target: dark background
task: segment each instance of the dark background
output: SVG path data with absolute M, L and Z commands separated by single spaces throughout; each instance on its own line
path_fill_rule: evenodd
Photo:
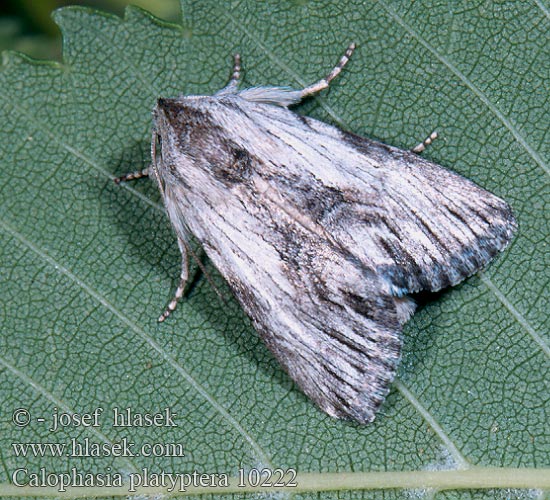
M 156 16 L 169 21 L 176 21 L 180 19 L 180 5 L 179 0 L 80 0 L 73 1 L 64 0 L 8 0 L 0 3 L 0 51 L 11 50 L 22 52 L 34 58 L 61 60 L 61 36 L 59 30 L 51 18 L 51 12 L 58 8 L 69 5 L 82 5 L 123 16 L 125 7 L 130 4 L 138 6 L 151 12 Z

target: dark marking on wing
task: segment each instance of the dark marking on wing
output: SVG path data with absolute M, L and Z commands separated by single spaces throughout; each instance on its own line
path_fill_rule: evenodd
M 221 140 L 215 157 L 211 158 L 211 170 L 215 178 L 228 187 L 238 184 L 245 183 L 252 175 L 254 168 L 253 162 L 260 163 L 258 159 L 253 157 L 250 153 L 232 141 L 226 138 Z
M 362 154 L 371 157 L 379 158 L 381 160 L 390 153 L 393 156 L 402 156 L 402 153 L 407 153 L 380 142 L 374 141 L 348 131 L 340 130 L 343 141 L 348 144 Z

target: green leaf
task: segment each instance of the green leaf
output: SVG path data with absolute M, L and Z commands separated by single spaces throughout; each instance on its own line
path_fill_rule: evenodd
M 489 490 L 467 492 L 462 488 L 531 487 L 526 496 L 537 496 L 550 465 L 549 230 L 549 140 L 550 9 L 542 2 L 392 2 L 185 2 L 182 26 L 168 25 L 133 7 L 123 19 L 76 7 L 57 11 L 54 17 L 64 35 L 63 64 L 41 63 L 7 52 L 0 73 L 1 122 L 0 243 L 2 454 L 0 495 L 54 496 L 56 489 L 9 487 L 14 471 L 57 473 L 75 468 L 80 473 L 186 472 L 225 473 L 237 478 L 239 469 L 289 467 L 307 473 L 314 493 L 297 488 L 304 498 L 313 498 L 325 479 L 342 491 L 374 477 L 371 487 L 389 487 L 370 471 L 405 471 L 406 483 L 391 480 L 390 485 L 458 488 L 452 492 L 424 492 L 431 498 L 511 498 L 519 491 Z M 274 84 L 300 87 L 326 74 L 352 40 L 359 46 L 350 63 L 328 91 L 298 107 L 298 111 L 404 148 L 412 147 L 436 128 L 441 137 L 424 155 L 468 177 L 511 203 L 521 227 L 510 248 L 480 275 L 429 300 L 406 327 L 404 357 L 397 380 L 375 423 L 364 427 L 330 418 L 309 402 L 277 365 L 234 300 L 222 305 L 206 279 L 200 279 L 169 321 L 159 325 L 156 319 L 171 296 L 179 271 L 179 252 L 154 184 L 145 180 L 116 187 L 112 177 L 142 167 L 148 156 L 152 108 L 158 96 L 215 92 L 227 82 L 233 52 L 243 55 L 244 86 Z M 88 457 L 16 456 L 12 443 L 70 443 L 72 439 L 94 443 L 182 443 L 185 457 Z M 113 427 L 113 408 L 145 413 L 175 411 L 177 427 Z M 474 467 L 523 468 L 530 470 L 488 472 L 478 482 L 424 481 L 417 471 L 462 470 Z M 71 425 L 49 432 L 53 413 L 88 414 L 103 407 L 100 426 Z M 71 491 L 76 496 L 123 494 L 116 489 L 85 487 Z M 11 421 L 17 408 L 28 409 L 31 420 L 25 427 Z M 229 297 L 229 290 L 211 265 L 207 266 L 217 285 Z M 387 490 L 378 497 L 407 497 L 401 490 Z

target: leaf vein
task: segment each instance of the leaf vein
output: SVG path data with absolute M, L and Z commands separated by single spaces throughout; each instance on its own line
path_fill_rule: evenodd
M 271 467 L 271 461 L 261 447 L 254 439 L 228 411 L 188 372 L 148 334 L 134 323 L 98 292 L 81 280 L 68 269 L 56 261 L 44 251 L 36 246 L 4 220 L 0 219 L 0 227 L 10 234 L 54 269 L 69 279 L 118 318 L 137 335 L 141 338 L 167 362 L 195 391 L 205 399 L 220 416 L 228 422 L 244 439 L 255 453 L 258 461 Z
M 527 332 L 540 347 L 547 357 L 550 359 L 550 347 L 538 333 L 529 323 L 525 317 L 515 308 L 509 300 L 490 279 L 490 278 L 485 275 L 481 275 L 481 280 L 485 285 L 496 297 L 511 314 L 525 331 Z
M 82 152 L 66 143 L 58 137 L 51 131 L 52 127 L 48 127 L 38 118 L 27 111 L 20 106 L 14 104 L 15 100 L 10 100 L 8 96 L 0 96 L 18 112 L 18 117 L 25 117 L 25 123 L 38 125 L 37 129 L 48 136 L 48 137 L 66 151 L 87 164 L 99 173 L 112 180 L 116 177 L 87 156 Z M 164 209 L 163 205 L 157 203 L 133 188 L 127 183 L 123 183 L 119 185 L 126 189 L 153 208 L 164 213 Z M 23 120 L 18 120 L 20 125 Z
M 394 383 L 396 387 L 422 417 L 436 434 L 445 446 L 457 464 L 458 469 L 466 469 L 472 466 L 471 464 L 462 454 L 434 417 L 419 401 L 405 385 L 402 381 L 396 380 Z
M 509 131 L 516 140 L 539 166 L 540 166 L 547 175 L 550 175 L 550 168 L 544 161 L 537 151 L 530 145 L 517 128 L 490 100 L 472 81 L 453 64 L 426 41 L 423 37 L 407 24 L 403 20 L 398 14 L 386 5 L 377 0 L 378 4 L 398 23 L 414 38 L 426 49 L 432 54 L 445 66 L 477 96 L 480 100 L 501 122 Z
M 35 390 L 36 392 L 52 402 L 59 408 L 68 413 L 73 414 L 76 412 L 65 404 L 44 387 L 38 383 L 31 377 L 19 370 L 14 366 L 6 361 L 3 357 L 0 357 L 0 364 L 10 372 Z M 89 426 L 85 429 L 97 437 L 103 442 L 113 445 L 115 443 L 101 432 L 94 428 Z M 115 457 L 120 459 L 121 462 L 125 462 L 133 471 L 137 472 L 138 470 L 137 466 L 129 459 L 124 457 Z

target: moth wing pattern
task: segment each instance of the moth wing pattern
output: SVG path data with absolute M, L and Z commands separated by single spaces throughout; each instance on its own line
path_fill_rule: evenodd
M 202 244 L 208 256 L 227 281 L 264 341 L 285 369 L 307 395 L 332 416 L 352 418 L 361 422 L 370 422 L 386 395 L 400 356 L 398 307 L 393 297 L 379 293 L 380 285 L 376 275 L 326 243 L 326 236 L 320 227 L 312 231 L 305 220 L 297 224 L 294 214 L 280 205 L 285 200 L 274 200 L 280 193 L 265 184 L 277 166 L 251 156 L 249 147 L 239 146 L 238 137 L 225 137 L 223 153 L 219 148 L 219 141 L 204 134 L 214 134 L 216 129 L 212 123 L 200 133 L 196 127 L 183 124 L 185 113 L 179 113 L 180 104 L 170 103 L 164 109 L 171 123 L 177 122 L 192 135 L 188 140 L 196 145 L 201 136 L 205 147 L 201 149 L 206 169 L 196 173 L 200 177 L 186 180 L 186 187 L 179 179 L 169 180 L 164 169 L 160 170 L 166 196 L 172 205 L 183 207 L 187 226 Z M 207 144 L 217 144 L 211 159 Z
M 183 226 L 198 238 L 212 262 L 223 275 L 269 348 L 299 387 L 329 415 L 354 419 L 363 423 L 372 421 L 392 382 L 400 356 L 402 327 L 415 308 L 407 293 L 437 289 L 460 282 L 485 264 L 510 241 L 515 223 L 507 204 L 464 178 L 408 152 L 365 139 L 257 98 L 258 92 L 160 100 L 154 115 L 163 146 L 158 171 L 167 206 L 178 207 L 169 212 L 179 238 L 184 240 Z M 277 93 L 270 88 L 268 101 Z
M 482 268 L 507 246 L 518 226 L 508 203 L 460 175 L 422 158 L 411 151 L 403 150 L 362 137 L 308 117 L 302 117 L 293 123 L 286 119 L 280 123 L 256 116 L 271 133 L 279 133 L 285 150 L 291 137 L 295 144 L 315 144 L 306 162 L 300 162 L 297 170 L 289 174 L 273 176 L 273 181 L 282 190 L 291 186 L 293 191 L 303 196 L 293 196 L 297 210 L 309 212 L 335 241 L 388 282 L 391 294 L 400 295 L 426 290 L 434 292 L 459 283 Z M 315 207 L 307 192 L 321 193 L 323 202 Z M 300 145 L 300 156 L 305 148 Z

